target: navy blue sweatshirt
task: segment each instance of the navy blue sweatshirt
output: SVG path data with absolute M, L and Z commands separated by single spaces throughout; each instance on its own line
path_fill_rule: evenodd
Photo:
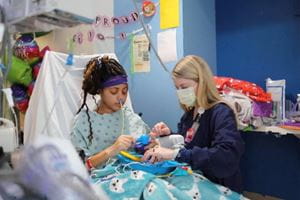
M 198 130 L 197 130 L 193 139 L 190 143 L 186 143 L 184 148 L 180 150 L 176 160 L 180 162 L 184 162 L 190 164 L 193 170 L 201 170 L 207 178 L 214 182 L 225 186 L 237 192 L 242 192 L 242 184 L 241 173 L 239 168 L 239 164 L 241 156 L 244 151 L 244 144 L 239 131 L 238 130 L 234 114 L 231 108 L 227 105 L 223 103 L 219 103 L 204 112 L 199 119 L 200 124 Z M 193 123 L 193 109 L 183 115 L 179 124 L 178 125 L 178 133 L 185 137 L 187 129 L 191 127 Z

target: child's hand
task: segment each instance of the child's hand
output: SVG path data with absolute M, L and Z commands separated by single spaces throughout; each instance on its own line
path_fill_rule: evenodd
M 129 149 L 135 142 L 135 140 L 132 136 L 128 135 L 123 135 L 119 136 L 113 145 L 117 151 L 117 152 L 121 152 L 120 151 Z

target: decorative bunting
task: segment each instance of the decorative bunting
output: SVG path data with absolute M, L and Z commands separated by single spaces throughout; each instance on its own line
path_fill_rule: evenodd
M 128 33 L 122 32 L 117 35 L 119 36 L 105 36 L 101 33 L 97 33 L 93 30 L 90 30 L 88 31 L 86 37 L 87 37 L 85 40 L 83 33 L 81 32 L 76 33 L 73 37 L 73 42 L 78 44 L 82 44 L 87 38 L 87 41 L 92 42 L 95 40 L 103 41 L 107 39 L 119 39 L 123 40 L 128 39 L 128 38 L 130 35 L 134 35 L 138 33 L 143 31 L 143 28 L 142 28 L 135 30 L 130 33 Z M 148 23 L 147 28 L 150 29 L 151 29 L 151 27 Z
M 140 15 L 136 12 L 131 12 L 129 16 L 113 17 L 102 16 L 100 15 L 96 16 L 94 23 L 93 23 L 95 28 L 101 25 L 104 27 L 111 27 L 113 25 L 127 24 L 131 22 L 136 22 L 138 20 L 139 16 Z

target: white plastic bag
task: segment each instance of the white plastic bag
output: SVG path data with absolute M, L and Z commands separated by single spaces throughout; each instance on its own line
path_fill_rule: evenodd
M 104 192 L 99 188 L 94 188 L 90 182 L 88 173 L 71 142 L 67 139 L 55 138 L 41 135 L 34 140 L 31 144 L 26 145 L 24 149 L 20 151 L 19 159 L 15 163 L 15 169 L 22 183 L 32 190 L 46 197 L 50 200 L 64 199 L 65 200 L 90 200 L 107 199 Z
M 273 112 L 272 116 L 275 120 L 275 122 L 279 123 L 285 120 L 285 93 L 286 83 L 285 79 L 279 80 L 271 80 L 269 77 L 266 81 L 266 91 L 269 93 L 271 93 L 273 104 Z

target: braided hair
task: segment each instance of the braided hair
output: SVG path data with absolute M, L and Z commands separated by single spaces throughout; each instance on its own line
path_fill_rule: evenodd
M 88 138 L 91 145 L 93 137 L 92 125 L 90 119 L 89 110 L 88 106 L 86 102 L 88 94 L 92 95 L 95 100 L 94 96 L 99 93 L 100 88 L 101 90 L 101 85 L 106 81 L 115 76 L 123 75 L 127 76 L 126 72 L 120 63 L 114 59 L 107 56 L 103 56 L 102 59 L 99 55 L 99 57 L 92 58 L 87 64 L 83 74 L 83 78 L 82 89 L 84 93 L 83 98 L 83 102 L 76 114 L 80 113 L 83 108 L 86 107 L 86 113 L 88 118 L 89 128 L 89 134 Z

